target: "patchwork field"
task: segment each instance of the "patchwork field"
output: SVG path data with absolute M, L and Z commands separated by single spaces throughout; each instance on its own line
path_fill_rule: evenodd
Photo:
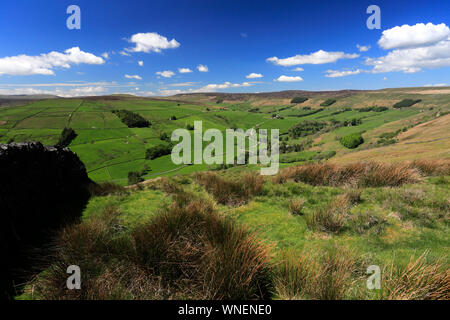
M 222 131 L 229 128 L 279 129 L 285 145 L 303 145 L 294 152 L 285 151 L 281 156 L 282 165 L 299 163 L 332 157 L 330 161 L 341 162 L 375 159 L 391 161 L 408 159 L 448 157 L 449 138 L 447 133 L 450 105 L 450 94 L 443 89 L 419 89 L 410 88 L 373 91 L 311 92 L 286 92 L 263 94 L 210 94 L 182 95 L 167 99 L 146 99 L 129 96 L 91 97 L 76 99 L 50 99 L 31 102 L 24 105 L 0 108 L 0 143 L 36 140 L 48 145 L 56 144 L 64 127 L 72 127 L 78 136 L 70 143 L 70 149 L 77 153 L 86 166 L 91 178 L 99 182 L 109 181 L 127 185 L 127 174 L 131 171 L 141 171 L 145 168 L 151 168 L 144 174 L 143 179 L 214 168 L 206 165 L 183 166 L 172 164 L 169 154 L 153 160 L 145 160 L 145 150 L 165 142 L 160 139 L 162 132 L 170 135 L 173 130 L 191 125 L 197 120 L 203 121 L 203 130 L 213 127 Z M 129 128 L 113 113 L 113 109 L 127 109 L 140 115 L 152 123 L 149 128 Z M 326 122 L 327 126 L 318 132 L 293 138 L 289 133 L 291 128 L 305 121 Z M 365 142 L 354 149 L 347 149 L 339 142 L 342 137 L 352 133 L 361 133 Z M 392 105 L 404 99 L 422 99 L 419 103 L 407 108 L 394 109 Z M 378 143 L 380 135 L 399 130 L 404 131 L 389 140 L 390 146 Z M 380 112 L 358 112 L 365 107 L 384 106 L 387 110 Z M 309 98 L 305 102 L 297 104 L 290 102 L 295 95 Z M 336 99 L 335 103 L 325 107 L 320 104 L 329 98 Z M 354 119 L 359 122 L 354 125 L 344 123 Z M 341 122 L 337 127 L 331 123 Z

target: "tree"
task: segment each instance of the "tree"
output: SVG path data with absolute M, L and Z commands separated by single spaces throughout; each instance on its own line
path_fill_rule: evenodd
M 75 131 L 71 128 L 69 128 L 65 127 L 61 133 L 61 135 L 57 144 L 55 145 L 58 147 L 64 148 L 68 146 L 71 142 L 77 135 Z

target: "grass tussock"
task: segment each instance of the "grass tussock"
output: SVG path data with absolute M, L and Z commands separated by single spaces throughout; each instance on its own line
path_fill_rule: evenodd
M 237 178 L 227 178 L 219 175 L 213 172 L 200 172 L 195 175 L 197 182 L 203 186 L 208 192 L 212 194 L 217 202 L 221 204 L 238 205 L 249 201 L 254 196 L 261 194 L 264 186 L 264 177 L 254 173 L 246 173 Z
M 334 233 L 338 233 L 344 230 L 348 216 L 348 212 L 351 206 L 349 198 L 344 194 L 335 197 L 325 208 L 315 211 L 311 214 L 306 217 L 306 224 L 310 229 L 320 231 Z
M 278 268 L 278 276 L 276 284 L 276 294 L 282 299 L 308 299 L 331 300 L 337 300 L 350 298 L 352 286 L 356 281 L 362 279 L 362 261 L 356 259 L 354 254 L 350 251 L 343 248 L 335 247 L 330 250 L 318 253 L 304 252 L 300 256 L 290 253 L 284 253 L 282 261 Z
M 114 206 L 107 207 L 99 217 L 86 220 L 79 224 L 63 230 L 56 241 L 54 263 L 33 284 L 37 295 L 43 299 L 264 299 L 270 297 L 272 290 L 272 270 L 268 248 L 243 226 L 237 225 L 235 221 L 221 215 L 215 211 L 214 204 L 191 195 L 186 195 L 178 189 L 173 193 L 174 201 L 162 209 L 161 213 L 147 223 L 127 230 L 122 227 L 120 221 L 120 211 Z M 74 264 L 80 266 L 82 281 L 82 290 L 66 290 L 67 266 Z
M 305 199 L 301 198 L 294 198 L 290 200 L 289 201 L 288 206 L 289 212 L 293 215 L 302 215 L 303 213 L 302 211 L 305 201 L 306 203 Z
M 382 279 L 382 299 L 397 300 L 450 300 L 450 271 L 439 261 L 432 263 L 427 263 L 426 258 L 427 252 L 415 260 L 412 259 L 405 267 L 398 267 L 391 265 L 385 268 Z
M 400 186 L 406 183 L 414 183 L 420 181 L 420 176 L 419 171 L 408 164 L 399 163 L 393 164 L 389 164 L 373 162 L 360 162 L 346 165 L 328 164 L 324 164 L 316 163 L 290 167 L 285 169 L 276 176 L 273 181 L 276 183 L 282 183 L 288 180 L 293 180 L 297 182 L 303 182 L 311 185 L 334 186 L 339 186 L 348 185 L 360 187 L 383 187 L 388 186 L 395 187 Z
M 450 160 L 448 159 L 440 159 L 436 160 L 416 160 L 411 163 L 410 166 L 417 169 L 424 175 L 429 176 L 450 175 Z

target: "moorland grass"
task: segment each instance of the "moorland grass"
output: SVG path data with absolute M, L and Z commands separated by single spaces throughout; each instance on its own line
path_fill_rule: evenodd
M 272 269 L 268 247 L 261 242 L 246 228 L 237 224 L 234 220 L 218 214 L 211 202 L 200 199 L 179 189 L 171 189 L 174 201 L 147 223 L 137 225 L 129 231 L 121 223 L 121 213 L 116 205 L 107 205 L 101 215 L 92 217 L 76 225 L 63 229 L 55 242 L 53 264 L 33 282 L 34 294 L 41 299 L 168 299 L 172 298 L 209 299 L 259 299 L 270 298 L 272 291 Z M 82 275 L 83 290 L 68 290 L 65 285 L 67 279 L 66 266 L 76 264 L 83 270 Z

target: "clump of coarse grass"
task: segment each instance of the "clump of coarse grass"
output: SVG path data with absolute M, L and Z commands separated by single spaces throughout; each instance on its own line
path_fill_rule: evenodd
M 416 259 L 411 259 L 409 263 L 403 267 L 394 266 L 393 264 L 387 266 L 382 274 L 382 299 L 397 300 L 450 300 L 450 271 L 441 261 L 437 261 L 430 263 L 426 262 L 427 251 Z
M 389 164 L 374 162 L 360 162 L 343 165 L 320 163 L 308 164 L 290 167 L 283 170 L 273 179 L 274 183 L 282 183 L 288 180 L 293 180 L 296 182 L 302 182 L 313 185 L 339 186 L 346 185 L 361 187 L 379 187 L 390 186 L 395 187 L 400 186 L 406 183 L 414 183 L 420 181 L 420 175 L 417 169 L 413 168 L 408 163 L 401 163 Z
M 237 225 L 235 221 L 220 215 L 215 211 L 212 203 L 204 200 L 194 200 L 186 205 L 180 205 L 177 201 L 169 206 L 150 223 L 135 230 L 132 234 L 136 248 L 139 265 L 145 266 L 151 273 L 160 277 L 169 286 L 185 292 L 188 288 L 192 296 L 204 299 L 251 299 L 266 298 L 270 297 L 271 281 L 271 270 L 269 259 L 268 249 L 244 227 Z
M 289 200 L 288 206 L 289 212 L 293 215 L 301 215 L 303 214 L 302 210 L 305 202 L 305 199 L 301 198 L 293 198 Z
M 448 159 L 438 159 L 436 160 L 416 160 L 411 163 L 410 166 L 417 169 L 424 175 L 430 176 L 445 175 L 450 175 L 450 160 Z
M 229 178 L 221 176 L 214 172 L 200 172 L 195 174 L 195 177 L 198 183 L 202 185 L 208 192 L 212 194 L 216 201 L 221 204 L 238 205 L 248 202 L 253 196 L 259 195 L 263 191 L 264 183 L 264 177 L 254 173 L 246 173 L 238 177 L 231 177 Z
M 351 294 L 352 286 L 363 278 L 363 260 L 355 258 L 355 254 L 346 248 L 335 247 L 328 250 L 313 253 L 304 251 L 299 255 L 292 252 L 285 253 L 282 258 L 282 262 L 278 267 L 276 286 L 276 294 L 283 299 L 305 299 L 336 300 L 349 298 Z
M 372 234 L 380 234 L 384 229 L 387 220 L 382 217 L 367 213 L 368 212 L 361 212 L 351 215 L 348 220 L 350 229 L 354 230 L 357 234 L 363 234 L 371 229 Z
M 316 211 L 306 217 L 306 222 L 308 227 L 314 230 L 333 233 L 338 233 L 344 230 L 348 215 L 349 210 L 351 205 L 348 198 L 344 195 L 337 196 L 324 208 Z
M 193 195 L 187 195 L 167 182 L 165 187 L 173 191 L 173 202 L 163 208 L 161 212 L 150 221 L 128 230 L 121 227 L 120 212 L 117 207 L 110 205 L 99 215 L 95 215 L 79 224 L 64 229 L 55 242 L 53 263 L 33 284 L 37 295 L 42 299 L 252 299 L 263 299 L 270 298 L 272 291 L 272 267 L 268 248 L 249 231 L 234 220 L 221 215 L 216 211 L 212 202 Z M 68 290 L 66 286 L 67 274 L 66 267 L 73 264 L 80 266 L 82 290 Z
M 359 189 L 353 189 L 353 188 L 346 191 L 345 196 L 347 198 L 350 205 L 356 205 L 360 203 L 361 203 L 362 199 L 361 198 L 361 190 Z

